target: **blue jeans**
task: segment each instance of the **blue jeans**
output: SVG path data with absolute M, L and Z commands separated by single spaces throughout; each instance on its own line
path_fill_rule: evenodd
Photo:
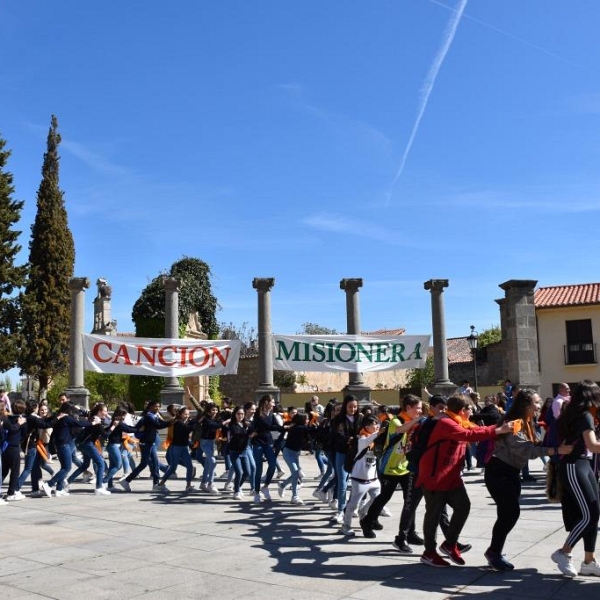
M 314 451 L 315 459 L 317 463 L 321 475 L 324 475 L 328 462 L 327 457 L 322 449 L 315 449 Z
M 331 486 L 335 484 L 335 453 L 328 451 L 327 454 L 327 459 L 326 468 L 324 473 L 317 487 L 319 489 L 323 491 L 330 488 Z M 330 485 L 327 485 L 331 477 Z
M 59 471 L 52 477 L 48 483 L 49 487 L 55 487 L 59 491 L 63 490 L 65 479 L 68 475 L 72 467 L 73 461 L 72 463 L 73 447 L 71 443 L 57 447 L 57 454 L 61 467 Z
M 276 456 L 272 446 L 257 444 L 253 446 L 252 450 L 256 467 L 254 482 L 254 489 L 256 493 L 261 489 L 262 469 L 263 468 L 262 461 L 263 455 L 266 457 L 268 465 L 265 481 L 265 487 L 269 485 L 272 479 L 276 469 Z
M 186 469 L 186 476 L 187 486 L 191 485 L 193 471 L 193 467 L 190 453 L 187 445 L 185 446 L 175 446 L 171 445 L 169 448 L 171 461 L 169 466 L 162 478 L 163 482 L 168 480 L 171 475 L 175 472 L 178 465 L 183 465 Z
M 89 467 L 90 463 L 93 463 L 96 474 L 96 489 L 102 488 L 104 479 L 105 465 L 104 459 L 96 447 L 93 441 L 89 440 L 80 445 L 80 450 L 84 457 L 83 463 L 69 478 L 69 482 L 73 481 L 85 470 Z
M 109 443 L 107 446 L 107 451 L 109 459 L 109 469 L 107 475 L 107 483 L 108 487 L 113 487 L 113 481 L 114 477 L 117 473 L 123 466 L 123 461 L 120 443 Z
M 121 455 L 124 474 L 127 475 L 134 469 L 136 468 L 135 460 L 133 458 L 132 453 L 123 446 L 122 445 L 121 451 Z
M 215 441 L 207 439 L 200 439 L 200 447 L 204 456 L 204 468 L 201 483 L 204 484 L 212 484 L 214 479 L 214 472 L 216 464 L 216 459 L 214 455 L 215 449 Z
M 33 468 L 34 461 L 37 454 L 37 450 L 36 446 L 28 448 L 25 456 L 23 469 L 19 477 L 16 489 L 18 492 L 24 484 L 31 473 Z
M 291 474 L 281 485 L 285 487 L 291 483 L 292 489 L 292 495 L 293 497 L 297 496 L 297 488 L 299 476 L 300 466 L 299 462 L 300 458 L 300 451 L 291 450 L 284 446 L 282 453 L 284 459 L 289 469 Z
M 252 488 L 253 488 L 255 482 L 256 472 L 256 464 L 253 453 L 252 448 L 249 444 L 241 454 L 242 458 L 245 456 L 249 474 L 248 479 Z
M 229 451 L 228 455 L 235 473 L 234 484 L 234 493 L 238 493 L 241 489 L 241 485 L 249 478 L 252 482 L 251 475 L 253 472 L 249 463 L 249 454 L 246 449 L 241 452 Z
M 337 452 L 335 454 L 335 470 L 337 481 L 337 490 L 338 512 L 343 512 L 346 505 L 346 495 L 348 479 L 348 473 L 344 468 L 345 457 L 346 457 L 345 453 Z
M 140 452 L 141 456 L 139 465 L 126 477 L 126 481 L 130 482 L 138 476 L 146 467 L 150 466 L 151 473 L 153 480 L 153 485 L 158 485 L 160 477 L 160 472 L 158 468 L 158 460 L 154 460 L 152 454 L 155 449 L 154 443 L 140 443 Z
M 77 454 L 77 450 L 76 446 L 75 441 L 70 442 L 70 446 L 72 454 L 72 464 L 76 464 L 74 465 L 79 468 L 82 466 L 83 462 L 78 458 Z

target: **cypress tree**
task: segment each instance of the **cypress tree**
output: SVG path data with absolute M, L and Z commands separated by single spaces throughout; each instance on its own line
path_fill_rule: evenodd
M 75 256 L 74 242 L 69 226 L 62 192 L 59 187 L 59 160 L 58 147 L 61 141 L 56 118 L 53 114 L 47 140 L 47 150 L 44 156 L 41 183 L 37 193 L 37 213 L 31 229 L 31 237 L 29 245 L 29 273 L 23 297 L 23 345 L 20 362 L 21 371 L 38 379 L 40 388 L 40 397 L 44 396 L 53 377 L 65 371 L 68 364 L 68 356 L 70 321 L 70 297 L 69 280 L 73 275 Z
M 5 149 L 6 141 L 0 137 L 0 350 L 0 371 L 6 371 L 16 366 L 19 346 L 18 334 L 19 324 L 19 302 L 16 293 L 25 283 L 26 267 L 15 265 L 15 260 L 22 247 L 16 242 L 21 232 L 12 229 L 19 220 L 24 201 L 16 201 L 11 198 L 14 191 L 12 174 L 4 170 L 11 152 Z

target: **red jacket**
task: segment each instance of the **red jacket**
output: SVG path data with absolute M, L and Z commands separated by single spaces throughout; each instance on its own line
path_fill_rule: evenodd
M 468 429 L 464 428 L 449 417 L 445 416 L 440 419 L 433 429 L 428 441 L 428 449 L 422 456 L 419 463 L 419 471 L 416 485 L 420 486 L 429 491 L 445 491 L 454 489 L 463 485 L 461 474 L 466 448 L 466 443 L 481 441 L 494 438 L 496 425 L 475 427 Z

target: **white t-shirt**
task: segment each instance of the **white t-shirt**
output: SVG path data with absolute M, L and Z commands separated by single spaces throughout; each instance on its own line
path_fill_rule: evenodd
M 350 477 L 363 480 L 373 480 L 377 479 L 377 472 L 376 457 L 372 449 L 369 448 L 363 456 L 355 462 Z M 357 456 L 367 447 L 371 445 L 379 433 L 379 430 L 367 436 L 358 438 L 357 443 Z

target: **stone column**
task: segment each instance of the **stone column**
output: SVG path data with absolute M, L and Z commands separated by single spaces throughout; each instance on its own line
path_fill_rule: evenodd
M 536 317 L 535 313 L 534 292 L 537 281 L 533 280 L 510 280 L 498 286 L 505 291 L 505 298 L 497 301 L 500 306 L 503 357 L 505 378 L 509 379 L 521 388 L 530 388 L 538 391 L 540 387 L 540 376 Z
M 174 277 L 169 277 L 165 276 L 162 280 L 165 293 L 165 338 L 179 339 L 179 309 L 178 304 L 179 280 Z M 179 382 L 178 377 L 174 376 L 164 378 L 163 386 L 160 393 L 161 403 L 166 405 L 171 404 L 184 404 L 184 391 Z
M 445 323 L 445 315 L 443 295 L 444 288 L 448 287 L 449 281 L 446 279 L 432 279 L 424 282 L 424 289 L 431 292 L 432 331 L 433 335 L 434 363 L 435 380 L 434 387 L 434 392 L 445 395 L 449 395 L 454 392 L 457 387 L 449 378 L 447 351 L 447 343 Z
M 273 370 L 272 336 L 271 323 L 271 304 L 270 293 L 275 282 L 275 278 L 254 278 L 252 284 L 253 288 L 257 290 L 258 296 L 258 335 L 259 367 L 259 383 L 255 393 L 256 401 L 265 394 L 272 394 L 278 403 L 280 396 L 280 390 L 274 385 Z
M 69 287 L 71 291 L 71 316 L 69 358 L 69 386 L 66 392 L 70 401 L 85 408 L 89 408 L 89 393 L 84 384 L 84 353 L 82 336 L 85 325 L 85 290 L 90 287 L 90 279 L 83 277 L 74 277 L 69 280 Z
M 363 284 L 363 278 L 350 278 L 340 280 L 340 288 L 346 292 L 347 335 L 360 335 L 361 331 L 360 321 L 359 290 Z M 345 394 L 353 394 L 362 401 L 370 401 L 370 395 L 371 389 L 365 385 L 362 372 L 351 372 L 349 375 L 349 383 L 343 390 Z

